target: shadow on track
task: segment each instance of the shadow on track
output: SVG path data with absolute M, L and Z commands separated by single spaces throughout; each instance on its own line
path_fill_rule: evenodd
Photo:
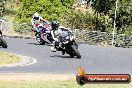
M 69 56 L 58 55 L 54 55 L 49 57 L 53 57 L 54 59 L 54 57 L 65 58 L 75 59 L 77 59 Z
M 29 43 L 27 44 L 36 45 L 40 45 L 42 44 L 36 43 Z M 45 46 L 52 46 L 52 44 L 45 44 Z
M 27 44 L 36 45 L 41 45 L 38 43 L 29 43 Z

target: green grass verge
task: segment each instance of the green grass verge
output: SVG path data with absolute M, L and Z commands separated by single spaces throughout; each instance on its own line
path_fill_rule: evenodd
M 16 55 L 11 54 L 6 52 L 0 52 L 0 65 L 9 64 L 17 63 L 17 62 L 21 61 L 21 57 L 20 57 Z
M 0 79 L 0 88 L 132 88 L 132 84 L 88 84 L 81 86 L 77 84 L 75 80 L 60 81 L 42 81 L 44 80 L 38 81 L 30 81 L 32 80 L 28 81 L 23 80 L 19 81 L 1 81 Z

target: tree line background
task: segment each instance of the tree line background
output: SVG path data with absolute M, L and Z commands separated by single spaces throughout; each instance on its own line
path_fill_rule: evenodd
M 76 10 L 76 6 L 73 5 L 78 1 L 76 0 L 2 0 L 5 1 L 5 6 L 4 4 L 5 9 L 4 14 L 9 16 L 13 16 L 15 17 L 14 21 L 30 23 L 30 21 L 34 12 L 39 12 L 42 16 L 42 17 L 46 19 L 47 17 L 50 21 L 51 20 L 55 19 L 61 21 L 59 22 L 65 26 L 73 28 L 89 30 L 90 31 L 92 30 L 104 32 L 112 32 L 113 28 L 114 17 L 115 13 L 114 14 L 115 8 L 115 1 L 117 0 L 88 0 L 86 4 L 87 8 L 90 7 L 92 7 L 93 14 L 88 11 L 82 12 L 84 11 L 78 10 Z M 124 33 L 128 35 L 132 35 L 132 0 L 118 0 L 117 18 L 116 21 L 116 33 Z M 90 6 L 89 4 L 90 2 Z M 21 30 L 20 28 L 19 30 Z

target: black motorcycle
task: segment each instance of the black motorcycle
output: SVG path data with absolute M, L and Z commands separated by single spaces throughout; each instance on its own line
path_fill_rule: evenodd
M 63 56 L 65 53 L 66 53 L 70 55 L 72 57 L 76 56 L 77 58 L 81 58 L 81 56 L 79 52 L 78 45 L 75 41 L 75 37 L 73 33 L 68 29 L 63 29 L 62 33 L 61 34 L 58 38 L 59 41 L 57 42 L 55 42 L 55 47 L 57 50 L 58 51 L 62 51 Z

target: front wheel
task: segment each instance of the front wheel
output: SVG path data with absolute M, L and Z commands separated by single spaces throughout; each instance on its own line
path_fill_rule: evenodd
M 39 43 L 41 45 L 45 45 L 46 42 L 42 39 L 40 38 L 36 38 L 36 39 Z
M 36 39 L 39 43 L 41 45 L 45 45 L 45 41 L 41 38 L 41 34 L 40 33 L 36 33 Z
M 75 55 L 76 56 L 78 57 L 76 58 L 81 58 L 81 56 L 79 52 L 79 51 L 75 45 L 71 45 L 71 47 L 73 51 L 73 52 Z

